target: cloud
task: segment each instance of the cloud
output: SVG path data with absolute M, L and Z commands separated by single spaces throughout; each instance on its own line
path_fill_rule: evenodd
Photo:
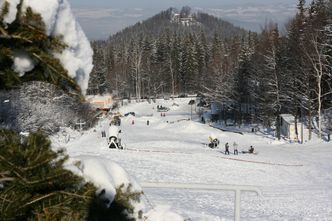
M 73 11 L 75 15 L 76 16 L 81 19 L 85 19 L 96 20 L 110 18 L 127 18 L 125 17 L 134 18 L 139 18 L 143 16 L 144 16 L 144 9 L 138 8 L 129 9 L 125 10 L 109 8 L 101 8 L 87 9 L 83 8 L 85 9 L 76 9 Z
M 216 8 L 196 8 L 197 11 L 201 11 L 236 23 L 245 28 L 249 28 L 258 31 L 260 28 L 266 21 L 271 20 L 280 24 L 286 23 L 288 19 L 295 15 L 296 11 L 296 5 L 292 4 L 282 4 L 276 5 L 270 4 L 268 5 L 251 5 L 230 7 Z
M 137 14 L 133 13 L 127 13 L 123 15 L 124 17 L 135 18 L 139 18 L 143 16 L 143 14 L 141 14 L 135 13 Z
M 74 9 L 73 12 L 74 13 L 76 17 L 80 18 L 89 19 L 98 19 L 111 17 L 115 16 L 123 11 L 119 9 L 107 8 L 105 9 Z

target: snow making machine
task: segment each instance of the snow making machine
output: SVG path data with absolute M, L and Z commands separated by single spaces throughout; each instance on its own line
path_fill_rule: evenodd
M 218 147 L 218 146 L 220 143 L 219 139 L 215 138 L 217 137 L 209 136 L 209 142 L 208 146 L 213 149 Z
M 113 125 L 112 124 L 109 128 L 108 139 L 108 147 L 111 149 L 123 149 L 123 146 L 121 144 L 121 139 L 119 137 L 120 132 L 121 134 L 121 130 L 119 130 L 119 128 Z

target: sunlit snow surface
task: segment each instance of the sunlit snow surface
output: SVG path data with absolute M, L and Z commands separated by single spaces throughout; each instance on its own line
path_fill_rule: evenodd
M 101 162 L 102 166 L 92 166 L 88 169 L 94 172 L 96 181 L 106 186 L 121 181 L 135 180 L 139 183 L 148 182 L 158 182 L 196 184 L 216 184 L 253 185 L 261 188 L 263 195 L 259 197 L 251 193 L 243 193 L 241 200 L 241 220 L 259 221 L 264 220 L 290 220 L 294 221 L 311 220 L 332 220 L 332 143 L 316 140 L 303 145 L 297 144 L 290 144 L 285 141 L 276 141 L 271 137 L 259 133 L 255 134 L 248 132 L 243 135 L 221 131 L 198 122 L 198 117 L 194 114 L 194 121 L 186 121 L 190 116 L 189 99 L 176 99 L 175 102 L 180 106 L 172 106 L 173 101 L 157 100 L 157 103 L 132 103 L 119 109 L 121 113 L 136 112 L 136 117 L 131 116 L 122 118 L 121 135 L 126 150 L 108 150 L 106 139 L 101 137 L 101 131 L 108 127 L 109 119 L 104 119 L 94 130 L 86 131 L 82 137 L 79 133 L 71 133 L 71 141 L 66 144 L 63 135 L 59 134 L 53 137 L 54 145 L 65 147 L 72 161 L 82 160 L 83 164 L 88 160 L 94 162 Z M 180 214 L 183 218 L 198 221 L 210 221 L 233 220 L 233 210 L 234 196 L 233 192 L 218 192 L 166 189 L 143 189 L 148 200 L 144 198 L 146 215 L 152 221 L 177 221 L 178 215 L 172 213 Z M 252 144 L 259 153 L 255 155 L 242 154 L 226 156 L 222 153 L 225 142 L 232 144 L 235 140 L 239 144 L 238 151 L 247 150 Z M 126 170 L 131 178 L 126 177 L 122 171 L 116 179 L 117 174 L 111 175 L 112 170 L 107 171 L 106 163 L 116 163 Z M 205 146 L 210 135 L 216 135 L 221 142 L 220 149 L 211 150 Z M 167 106 L 171 109 L 163 118 L 156 110 L 157 105 Z M 147 120 L 151 122 L 147 127 Z M 151 210 L 152 205 L 156 210 Z

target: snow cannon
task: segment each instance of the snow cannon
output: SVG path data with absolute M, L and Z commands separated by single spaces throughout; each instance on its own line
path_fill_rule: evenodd
M 208 145 L 209 147 L 213 149 L 213 148 L 217 148 L 220 143 L 219 139 L 214 136 L 209 136 L 209 139 L 210 143 Z
M 121 139 L 119 137 L 120 132 L 121 134 L 121 130 L 119 130 L 119 128 L 113 125 L 110 125 L 108 133 L 109 131 L 108 137 L 109 135 L 108 142 L 108 147 L 111 149 L 123 149 L 122 145 L 121 144 Z

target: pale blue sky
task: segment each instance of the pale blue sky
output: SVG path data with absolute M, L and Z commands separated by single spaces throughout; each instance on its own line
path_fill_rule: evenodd
M 155 14 L 170 7 L 175 7 L 180 8 L 183 6 L 189 6 L 196 10 L 202 11 L 222 18 L 231 22 L 238 26 L 253 30 L 259 30 L 262 25 L 267 21 L 272 20 L 282 24 L 286 22 L 289 18 L 295 14 L 296 8 L 297 0 L 69 0 L 75 15 L 80 23 L 89 39 L 105 39 L 111 34 L 113 34 L 122 29 L 139 21 L 142 21 Z

